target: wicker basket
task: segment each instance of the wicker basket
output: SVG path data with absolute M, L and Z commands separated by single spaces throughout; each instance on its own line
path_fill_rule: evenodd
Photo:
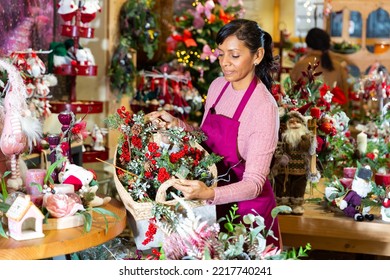
M 125 207 L 130 213 L 130 218 L 128 215 L 128 221 L 131 227 L 133 235 L 138 250 L 147 250 L 156 247 L 160 247 L 163 240 L 163 234 L 159 229 L 154 237 L 154 241 L 149 243 L 147 246 L 142 245 L 142 242 L 145 238 L 145 233 L 147 230 L 149 223 L 149 219 L 153 217 L 152 212 L 153 202 L 138 202 L 134 201 L 129 193 L 119 180 L 115 170 L 114 171 L 114 180 L 117 191 L 121 200 Z M 209 205 L 203 200 L 186 200 L 186 201 L 196 214 L 202 215 L 202 218 L 206 220 L 211 224 L 216 222 L 216 210 L 214 205 Z M 177 204 L 177 200 L 172 200 L 166 201 L 166 190 L 175 184 L 176 178 L 172 178 L 164 182 L 159 188 L 158 188 L 155 201 L 166 205 L 173 206 Z M 216 165 L 211 165 L 210 170 L 214 177 L 217 178 L 217 170 Z M 115 150 L 114 165 L 116 165 L 116 160 L 117 150 Z M 197 144 L 196 148 L 203 150 L 205 149 Z M 210 187 L 212 188 L 216 187 L 217 183 L 216 182 Z

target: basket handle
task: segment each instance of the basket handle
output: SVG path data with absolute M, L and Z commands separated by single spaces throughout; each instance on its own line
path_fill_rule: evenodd
M 172 178 L 166 181 L 162 184 L 160 186 L 157 191 L 155 201 L 159 203 L 163 203 L 166 202 L 166 192 L 168 188 L 174 185 L 177 180 L 180 180 L 176 178 Z

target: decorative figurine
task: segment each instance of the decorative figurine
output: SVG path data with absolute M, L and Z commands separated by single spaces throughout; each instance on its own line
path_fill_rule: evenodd
M 67 184 L 71 184 L 75 186 L 75 191 L 81 193 L 81 195 L 92 195 L 93 197 L 89 204 L 90 207 L 94 207 L 104 205 L 111 201 L 111 197 L 106 197 L 102 198 L 96 195 L 98 189 L 98 185 L 95 174 L 93 172 L 75 164 L 70 164 L 68 161 L 59 175 L 59 179 L 60 183 Z
M 363 207 L 362 202 L 363 198 L 367 197 L 368 193 L 371 192 L 372 188 L 371 182 L 372 172 L 369 166 L 361 168 L 357 171 L 357 174 L 352 183 L 352 189 L 346 192 L 346 194 L 338 199 L 336 199 L 336 205 L 343 211 L 345 215 L 353 218 L 357 221 L 362 221 L 365 219 L 371 222 L 374 218 L 374 214 L 369 214 L 370 207 Z
M 107 131 L 105 129 L 97 127 L 99 126 L 95 124 L 91 135 L 93 139 L 93 148 L 91 148 L 95 151 L 105 151 L 104 140 L 104 135 L 108 134 L 107 133 Z
M 30 196 L 21 196 L 20 194 L 12 204 L 6 214 L 8 221 L 8 233 L 10 237 L 16 240 L 26 240 L 44 237 L 43 229 L 43 225 L 44 215 L 34 203 L 30 201 Z
M 42 123 L 36 118 L 32 117 L 26 102 L 27 90 L 22 78 L 16 67 L 0 59 L 0 68 L 5 69 L 8 73 L 8 82 L 4 89 L 5 95 L 1 108 L 1 117 L 3 124 L 3 128 L 0 140 L 0 146 L 2 153 L 11 159 L 11 177 L 7 181 L 7 189 L 11 192 L 19 190 L 23 186 L 23 181 L 20 174 L 19 157 L 25 150 L 27 146 L 31 151 L 34 144 L 40 141 L 42 134 Z
M 310 157 L 312 153 L 310 152 L 314 139 L 309 129 L 308 129 L 305 117 L 297 111 L 291 111 L 288 115 L 286 130 L 282 134 L 281 142 L 279 142 L 275 157 L 276 161 L 273 169 L 278 169 L 273 171 L 276 173 L 274 185 L 277 203 L 279 205 L 289 205 L 292 209 L 292 214 L 301 215 L 304 213 L 303 203 L 304 205 L 304 197 L 307 184 L 307 176 L 309 172 Z

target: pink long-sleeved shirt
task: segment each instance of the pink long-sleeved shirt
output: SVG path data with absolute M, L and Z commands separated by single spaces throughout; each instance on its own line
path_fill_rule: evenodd
M 240 155 L 245 161 L 245 169 L 242 181 L 224 186 L 216 188 L 214 200 L 208 202 L 216 205 L 253 199 L 261 194 L 262 188 L 267 178 L 270 169 L 270 165 L 278 140 L 279 121 L 278 108 L 275 100 L 263 83 L 258 83 L 239 120 L 240 124 L 238 135 L 238 150 Z M 215 108 L 217 113 L 232 118 L 246 90 L 235 91 L 230 84 L 219 101 Z M 202 125 L 210 108 L 214 103 L 226 82 L 225 77 L 219 77 L 212 82 L 209 88 L 205 108 L 205 113 L 202 121 Z M 182 122 L 179 124 L 187 129 L 192 129 Z

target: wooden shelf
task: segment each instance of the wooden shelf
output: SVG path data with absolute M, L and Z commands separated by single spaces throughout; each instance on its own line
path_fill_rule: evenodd
M 85 145 L 86 151 L 83 152 L 83 163 L 86 163 L 97 162 L 99 161 L 95 159 L 98 158 L 101 160 L 108 160 L 109 158 L 109 148 L 107 147 L 106 146 L 104 151 L 96 151 L 91 149 L 93 148 L 89 145 Z

